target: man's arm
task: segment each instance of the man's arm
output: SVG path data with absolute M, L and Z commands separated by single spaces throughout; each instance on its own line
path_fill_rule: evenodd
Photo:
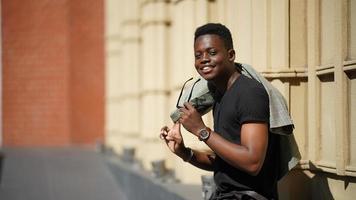
M 213 169 L 213 163 L 215 158 L 215 154 L 212 152 L 202 152 L 195 150 L 191 150 L 193 151 L 193 155 L 191 158 L 191 153 L 189 149 L 185 147 L 183 139 L 180 128 L 181 124 L 177 123 L 173 125 L 171 129 L 170 129 L 166 126 L 161 129 L 160 138 L 165 141 L 165 142 L 170 150 L 175 154 L 184 160 L 199 168 L 210 171 L 214 170 Z
M 205 141 L 208 146 L 220 157 L 231 165 L 252 175 L 257 175 L 263 165 L 267 149 L 268 141 L 268 125 L 265 123 L 246 123 L 242 125 L 241 132 L 241 145 L 235 144 L 225 139 L 218 134 L 212 131 L 209 138 Z M 182 110 L 183 114 L 180 121 L 187 130 L 197 136 L 199 131 L 200 130 L 205 127 L 205 125 L 201 118 L 200 114 L 196 110 L 190 103 L 186 103 L 184 108 Z
M 189 161 L 190 153 L 188 152 L 189 154 L 186 153 L 185 157 L 181 159 L 186 160 L 191 164 L 201 169 L 209 171 L 213 171 L 214 170 L 213 165 L 215 158 L 215 154 L 212 152 L 204 152 L 192 149 L 193 153 L 193 155 Z
M 252 175 L 257 175 L 261 169 L 264 162 L 265 157 L 267 149 L 268 139 L 268 128 L 267 124 L 261 123 L 248 123 L 242 125 L 241 134 L 241 145 L 235 144 L 228 141 L 216 133 L 212 131 L 210 136 L 206 142 L 206 143 L 214 152 L 231 165 Z

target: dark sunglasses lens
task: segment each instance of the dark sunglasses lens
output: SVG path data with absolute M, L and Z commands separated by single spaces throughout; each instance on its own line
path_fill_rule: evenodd
M 184 88 L 187 83 L 188 82 L 192 80 L 194 78 L 191 78 L 186 81 L 184 83 L 181 89 L 180 94 L 177 101 L 176 106 L 176 108 L 181 108 L 181 106 L 179 106 L 179 103 L 183 92 Z

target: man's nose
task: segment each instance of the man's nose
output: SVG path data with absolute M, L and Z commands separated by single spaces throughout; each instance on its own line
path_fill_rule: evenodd
M 202 58 L 202 62 L 205 63 L 210 61 L 210 57 L 208 53 L 204 53 Z

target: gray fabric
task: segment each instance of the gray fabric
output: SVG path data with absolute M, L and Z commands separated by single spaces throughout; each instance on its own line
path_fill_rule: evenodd
M 279 180 L 289 171 L 297 165 L 301 157 L 295 138 L 293 134 L 294 125 L 289 113 L 286 101 L 282 95 L 274 86 L 252 67 L 246 64 L 242 64 L 242 74 L 254 79 L 262 83 L 266 90 L 269 96 L 270 118 L 270 132 L 280 135 L 280 145 L 279 149 L 280 155 L 280 159 Z
M 279 145 L 279 149 L 280 155 L 279 153 L 280 159 L 280 163 L 278 177 L 280 179 L 284 176 L 292 169 L 297 165 L 301 158 L 301 156 L 295 139 L 294 134 L 290 134 L 288 135 L 280 135 L 279 140 L 280 138 Z
M 193 98 L 190 102 L 199 112 L 200 113 L 203 115 L 210 111 L 212 108 L 212 102 L 214 102 L 213 96 L 212 96 L 209 91 L 208 93 L 205 93 L 198 97 Z M 176 110 L 172 112 L 170 116 L 173 121 L 174 122 L 178 121 L 180 117 L 180 113 L 178 109 L 176 109 Z
M 289 114 L 287 104 L 284 98 L 280 92 L 267 80 L 251 66 L 246 64 L 242 64 L 242 74 L 243 74 L 258 81 L 263 84 L 269 96 L 270 114 L 270 124 L 271 132 L 281 134 L 291 134 L 293 130 L 294 129 L 284 129 L 281 127 L 290 126 L 294 126 L 291 118 Z
M 242 64 L 242 68 L 241 73 L 262 83 L 269 96 L 270 118 L 270 132 L 276 134 L 280 135 L 280 149 L 279 147 L 281 163 L 280 161 L 279 179 L 281 178 L 290 170 L 297 165 L 301 157 L 293 134 L 294 125 L 288 111 L 287 103 L 282 95 L 275 87 L 250 65 Z M 212 95 L 209 91 L 207 81 L 201 78 L 201 81 L 197 82 L 192 93 L 192 97 L 190 101 L 195 108 L 203 115 L 211 110 L 214 103 Z M 192 85 L 189 85 L 184 91 L 182 95 L 181 102 L 178 103 L 181 107 L 188 99 Z M 180 113 L 178 109 L 175 109 L 170 116 L 174 123 L 180 118 Z
M 203 115 L 210 111 L 211 110 L 214 103 L 214 101 L 213 97 L 208 88 L 208 82 L 204 79 L 200 77 L 195 80 L 201 79 L 195 85 L 192 94 L 191 99 L 190 101 L 195 108 Z M 181 98 L 179 102 L 178 101 L 178 106 L 183 107 L 183 104 L 188 100 L 190 92 L 192 88 L 193 84 L 187 86 L 185 90 L 184 90 Z M 174 123 L 178 121 L 180 117 L 180 114 L 179 109 L 175 109 L 171 114 L 170 116 L 172 120 Z M 192 81 L 192 83 L 194 82 L 196 81 Z

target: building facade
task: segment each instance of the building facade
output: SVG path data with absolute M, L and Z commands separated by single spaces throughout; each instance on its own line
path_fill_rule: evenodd
M 103 140 L 120 154 L 124 148 L 135 148 L 137 157 L 149 171 L 152 161 L 165 159 L 167 167 L 174 169 L 176 176 L 184 183 L 200 184 L 200 176 L 209 173 L 195 168 L 175 157 L 158 137 L 160 127 L 171 124 L 169 115 L 174 109 L 181 86 L 190 77 L 197 76 L 193 64 L 193 34 L 196 27 L 208 22 L 219 22 L 225 24 L 232 31 L 238 62 L 251 64 L 279 89 L 286 99 L 296 127 L 294 132 L 302 157 L 299 166 L 280 182 L 281 199 L 352 199 L 356 194 L 356 16 L 356 0 L 173 0 L 39 0 L 33 1 L 1 0 L 1 66 L 1 120 L 0 144 L 5 147 L 22 147 L 92 145 Z M 186 145 L 204 150 L 208 148 L 189 133 L 183 132 Z M 207 124 L 212 127 L 212 115 L 203 116 Z
M 65 0 L 40 0 L 32 1 L 10 0 L 1 0 L 1 77 L 2 82 L 1 93 L 2 100 L 1 113 L 2 128 L 0 133 L 1 145 L 7 147 L 32 147 L 51 146 L 92 145 L 104 140 L 104 74 L 105 70 L 104 49 L 104 0 L 77 0 L 73 1 Z
M 176 100 L 183 82 L 190 77 L 197 75 L 193 63 L 193 35 L 196 27 L 208 22 L 219 22 L 225 24 L 232 31 L 238 62 L 251 64 L 279 89 L 286 99 L 295 125 L 294 133 L 302 155 L 302 159 L 299 166 L 280 182 L 281 199 L 351 199 L 356 193 L 356 43 L 356 13 L 356 0 L 254 0 L 250 1 L 238 0 L 105 0 L 106 29 L 105 34 L 106 56 L 106 142 L 120 152 L 125 148 L 135 148 L 137 157 L 142 161 L 145 168 L 150 169 L 152 160 L 166 159 L 167 166 L 175 170 L 176 175 L 183 183 L 200 183 L 200 176 L 207 173 L 190 166 L 171 154 L 158 137 L 159 131 L 163 125 L 170 124 L 169 114 L 175 107 Z M 206 150 L 207 147 L 184 131 L 185 145 Z M 212 126 L 212 116 L 209 114 L 204 117 L 209 126 Z

